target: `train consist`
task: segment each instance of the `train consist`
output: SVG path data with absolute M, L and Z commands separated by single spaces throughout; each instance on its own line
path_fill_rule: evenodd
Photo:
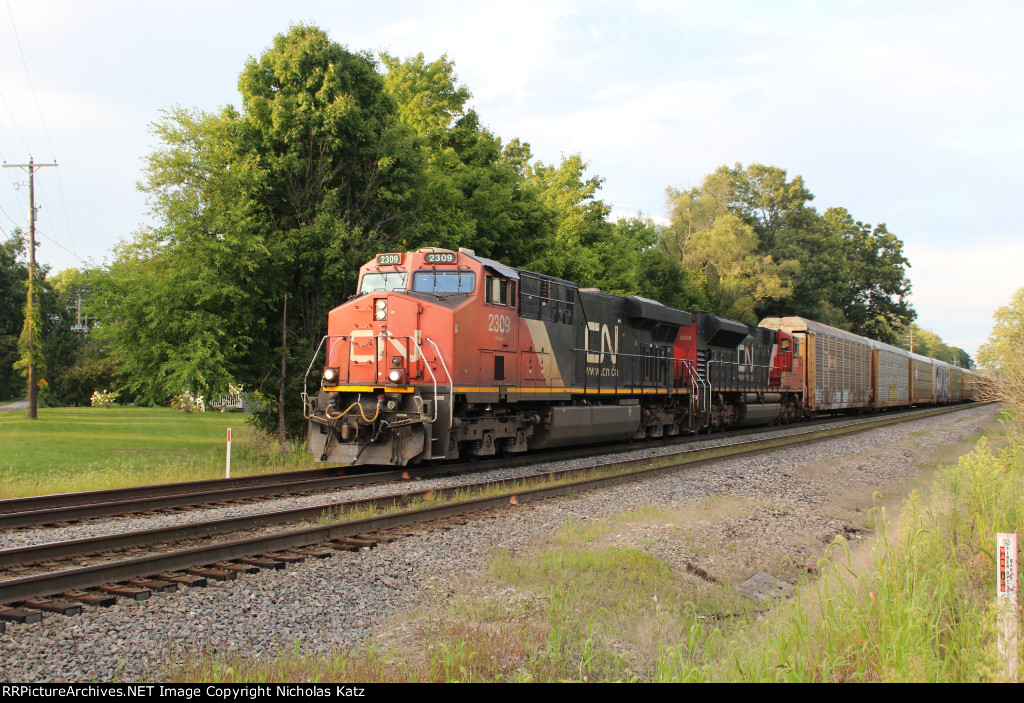
M 875 411 L 889 408 L 977 399 L 981 377 L 969 371 L 799 317 L 767 318 L 755 327 L 707 313 L 682 311 L 642 297 L 614 295 L 501 264 L 466 250 L 427 249 L 415 252 L 380 254 L 361 268 L 357 296 L 329 313 L 320 391 L 314 396 L 303 393 L 310 449 L 322 461 L 356 464 L 400 465 L 586 443 L 691 434 L 749 425 L 786 424 L 822 413 Z

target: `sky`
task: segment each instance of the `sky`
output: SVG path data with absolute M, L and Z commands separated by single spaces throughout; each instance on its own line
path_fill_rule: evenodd
M 116 245 L 152 221 L 144 195 L 136 190 L 146 156 L 158 146 L 149 126 L 175 104 L 209 111 L 240 103 L 236 79 L 249 58 L 258 56 L 294 23 L 316 24 L 349 50 L 451 58 L 485 126 L 506 141 L 518 136 L 546 164 L 579 152 L 604 181 L 601 196 L 618 214 L 666 217 L 665 188 L 692 188 L 720 165 L 765 163 L 802 176 L 819 210 L 842 205 L 860 222 L 885 225 L 904 241 L 918 324 L 973 354 L 990 332 L 993 312 L 1024 284 L 1024 243 L 1017 207 L 1024 170 L 1024 2 L 868 1 L 541 1 L 321 2 L 0 0 L 0 158 L 6 163 L 59 163 L 36 172 L 40 260 L 54 271 L 110 261 Z M 0 239 L 27 225 L 27 174 L 7 167 L 0 176 Z

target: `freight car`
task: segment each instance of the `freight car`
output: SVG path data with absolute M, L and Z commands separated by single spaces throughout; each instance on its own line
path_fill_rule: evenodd
M 467 456 L 482 456 L 599 441 L 613 442 L 711 431 L 748 425 L 792 422 L 822 412 L 875 410 L 921 402 L 950 402 L 954 373 L 944 367 L 936 383 L 937 363 L 923 364 L 916 355 L 802 318 L 768 318 L 758 328 L 708 313 L 679 310 L 642 297 L 612 295 L 552 277 L 510 267 L 466 250 L 427 249 L 381 254 L 361 267 L 356 297 L 328 313 L 328 333 L 320 344 L 326 356 L 317 395 L 303 394 L 311 450 L 320 460 L 345 463 L 399 465 Z M 961 397 L 970 398 L 968 372 L 958 370 Z

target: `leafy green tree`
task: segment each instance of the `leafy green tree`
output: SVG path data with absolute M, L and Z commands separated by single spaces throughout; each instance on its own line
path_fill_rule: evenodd
M 731 211 L 729 204 L 732 185 L 726 180 L 712 175 L 700 188 L 684 191 L 668 188 L 671 223 L 662 236 L 661 245 L 683 268 L 698 272 L 704 292 L 710 304 L 709 311 L 751 323 L 756 322 L 755 305 L 768 299 L 785 299 L 792 293 L 786 278 L 797 265 L 792 262 L 777 263 L 771 256 L 759 253 L 759 238 L 753 227 Z
M 902 252 L 903 243 L 881 224 L 874 228 L 854 220 L 844 208 L 831 208 L 821 215 L 810 204 L 814 197 L 800 176 L 789 178 L 785 170 L 764 164 L 736 165 L 731 168 L 723 166 L 705 178 L 700 188 L 685 192 L 669 189 L 673 222 L 666 248 L 685 261 L 688 254 L 702 249 L 701 242 L 708 235 L 694 236 L 711 230 L 715 221 L 727 212 L 737 217 L 756 234 L 756 245 L 751 250 L 748 238 L 726 237 L 726 241 L 745 241 L 747 251 L 777 265 L 764 270 L 769 274 L 769 284 L 759 288 L 754 307 L 755 316 L 800 315 L 885 341 L 894 341 L 897 328 L 910 322 L 915 315 L 907 299 L 911 287 L 905 271 L 909 264 Z M 729 304 L 730 294 L 718 306 Z M 706 264 L 690 261 L 687 266 Z M 722 301 L 721 293 L 711 296 Z M 707 285 L 716 286 L 713 277 Z
M 174 107 L 152 128 L 161 145 L 149 156 L 141 189 L 148 195 L 157 226 L 121 248 L 98 291 L 105 308 L 103 343 L 122 360 L 128 389 L 145 402 L 163 402 L 184 390 L 211 395 L 237 379 L 257 388 L 275 389 L 283 351 L 287 360 L 301 359 L 302 372 L 320 337 L 328 311 L 353 291 L 358 266 L 376 251 L 403 246 L 417 187 L 423 183 L 423 163 L 414 131 L 402 122 L 372 55 L 352 52 L 333 42 L 318 28 L 300 25 L 276 37 L 271 48 L 248 61 L 239 78 L 241 111 L 229 106 L 214 114 Z M 302 374 L 290 373 L 285 395 L 297 398 Z M 282 323 L 287 326 L 287 350 L 282 349 Z M 297 402 L 290 415 L 302 414 Z
M 526 170 L 526 179 L 539 195 L 541 201 L 554 215 L 554 231 L 542 254 L 528 264 L 530 269 L 576 282 L 585 286 L 594 286 L 602 274 L 601 257 L 598 250 L 613 231 L 613 226 L 606 220 L 612 208 L 597 197 L 603 178 L 585 175 L 588 164 L 579 153 L 563 158 L 558 166 L 536 162 Z
M 896 329 L 917 317 L 908 300 L 911 286 L 906 274 L 909 262 L 903 254 L 903 243 L 881 224 L 873 228 L 867 224 L 854 220 L 845 208 L 828 208 L 823 217 L 829 227 L 841 240 L 848 286 L 836 303 L 841 310 L 852 331 L 884 342 L 896 342 Z
M 987 341 L 978 348 L 978 363 L 982 366 L 997 372 L 1003 372 L 1014 369 L 1018 383 L 1017 393 L 1024 387 L 1019 381 L 1024 381 L 1024 330 L 1024 286 L 1013 293 L 1008 304 L 997 308 L 993 315 L 994 325 Z
M 507 157 L 500 139 L 483 127 L 476 112 L 465 108 L 471 92 L 463 85 L 458 85 L 454 63 L 445 55 L 428 63 L 421 54 L 403 61 L 382 53 L 382 61 L 388 70 L 384 77 L 386 89 L 396 102 L 401 120 L 418 135 L 417 149 L 425 164 L 425 173 L 410 202 L 411 221 L 405 233 L 405 246 L 412 249 L 424 246 L 438 246 L 454 249 L 464 245 L 483 255 L 520 265 L 530 261 L 544 249 L 543 241 L 551 235 L 553 214 L 540 203 L 538 190 L 525 183 L 529 159 L 529 146 L 513 140 Z
M 777 167 L 754 163 L 745 168 L 738 162 L 732 169 L 722 166 L 706 179 L 702 189 L 707 193 L 714 193 L 724 206 L 752 226 L 760 241 L 759 250 L 765 253 L 774 254 L 776 239 L 783 232 L 809 226 L 808 219 L 813 219 L 813 209 L 807 204 L 815 197 L 805 186 L 801 175 L 787 181 L 787 171 Z
M 27 267 L 23 261 L 27 246 L 20 230 L 15 229 L 7 240 L 0 244 L 0 400 L 5 400 L 24 397 L 25 385 L 22 376 L 14 370 L 14 364 L 19 359 L 18 346 L 18 338 L 23 325 L 23 310 L 26 298 Z

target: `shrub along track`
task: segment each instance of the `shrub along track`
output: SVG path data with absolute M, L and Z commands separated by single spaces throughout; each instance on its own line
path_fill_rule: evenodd
M 174 591 L 179 585 L 204 586 L 206 579 L 231 580 L 241 573 L 281 567 L 306 558 L 330 556 L 332 549 L 353 550 L 395 538 L 395 531 L 414 524 L 584 491 L 651 477 L 723 458 L 762 453 L 900 422 L 955 411 L 963 405 L 880 417 L 846 419 L 825 427 L 802 428 L 788 435 L 765 438 L 736 438 L 721 446 L 686 450 L 668 455 L 537 474 L 530 477 L 465 484 L 456 487 L 418 491 L 158 529 L 0 550 L 0 605 L 0 619 L 31 623 L 41 618 L 40 610 L 72 614 L 81 611 L 77 602 L 102 605 L 111 604 L 115 595 L 142 601 L 154 591 Z M 273 525 L 289 525 L 291 529 L 277 530 Z

